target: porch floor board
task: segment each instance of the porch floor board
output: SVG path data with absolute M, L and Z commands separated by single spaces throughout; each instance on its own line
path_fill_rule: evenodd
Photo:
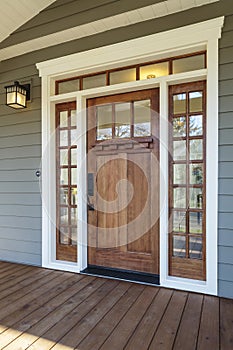
M 164 350 L 200 350 L 204 349 L 219 350 L 233 350 L 233 300 L 157 287 L 128 282 L 71 273 L 5 262 L 0 262 L 0 349 L 9 350 L 21 350 L 25 349 L 34 350 L 123 350 Z

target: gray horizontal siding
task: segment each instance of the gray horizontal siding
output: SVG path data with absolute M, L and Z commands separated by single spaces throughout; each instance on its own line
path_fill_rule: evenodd
M 225 20 L 225 24 L 222 37 L 220 41 L 220 52 L 219 56 L 220 60 L 219 90 L 220 98 L 219 103 L 220 107 L 219 122 L 219 239 L 219 247 L 218 251 L 219 261 L 219 267 L 218 271 L 219 275 L 219 295 L 233 298 L 233 22 L 233 16 L 228 16 Z

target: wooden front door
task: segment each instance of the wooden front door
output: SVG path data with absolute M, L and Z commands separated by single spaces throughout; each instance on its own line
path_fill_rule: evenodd
M 87 103 L 88 111 L 87 157 L 88 161 L 88 266 L 94 266 L 155 274 L 159 274 L 159 113 L 159 89 L 154 89 L 89 99 Z

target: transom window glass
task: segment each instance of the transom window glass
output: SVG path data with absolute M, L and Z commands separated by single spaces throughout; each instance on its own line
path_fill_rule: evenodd
M 206 53 L 204 50 L 203 52 L 195 53 L 184 56 L 175 57 L 157 61 L 145 63 L 123 68 L 120 68 L 102 72 L 96 72 L 95 74 L 71 78 L 71 79 L 60 80 L 56 81 L 56 94 L 60 94 L 82 90 L 104 86 L 141 80 L 157 78 L 163 76 L 202 69 L 206 68 Z M 195 106 L 198 102 L 198 97 L 194 95 L 189 98 L 193 99 L 191 110 L 195 111 Z M 177 103 L 177 108 L 179 108 L 179 103 Z

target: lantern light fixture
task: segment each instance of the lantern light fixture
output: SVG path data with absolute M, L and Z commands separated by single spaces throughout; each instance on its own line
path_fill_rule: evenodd
M 6 105 L 15 109 L 19 109 L 26 108 L 28 104 L 25 102 L 30 100 L 30 84 L 26 84 L 22 85 L 17 81 L 15 81 L 13 85 L 7 86 L 5 86 L 6 92 Z

